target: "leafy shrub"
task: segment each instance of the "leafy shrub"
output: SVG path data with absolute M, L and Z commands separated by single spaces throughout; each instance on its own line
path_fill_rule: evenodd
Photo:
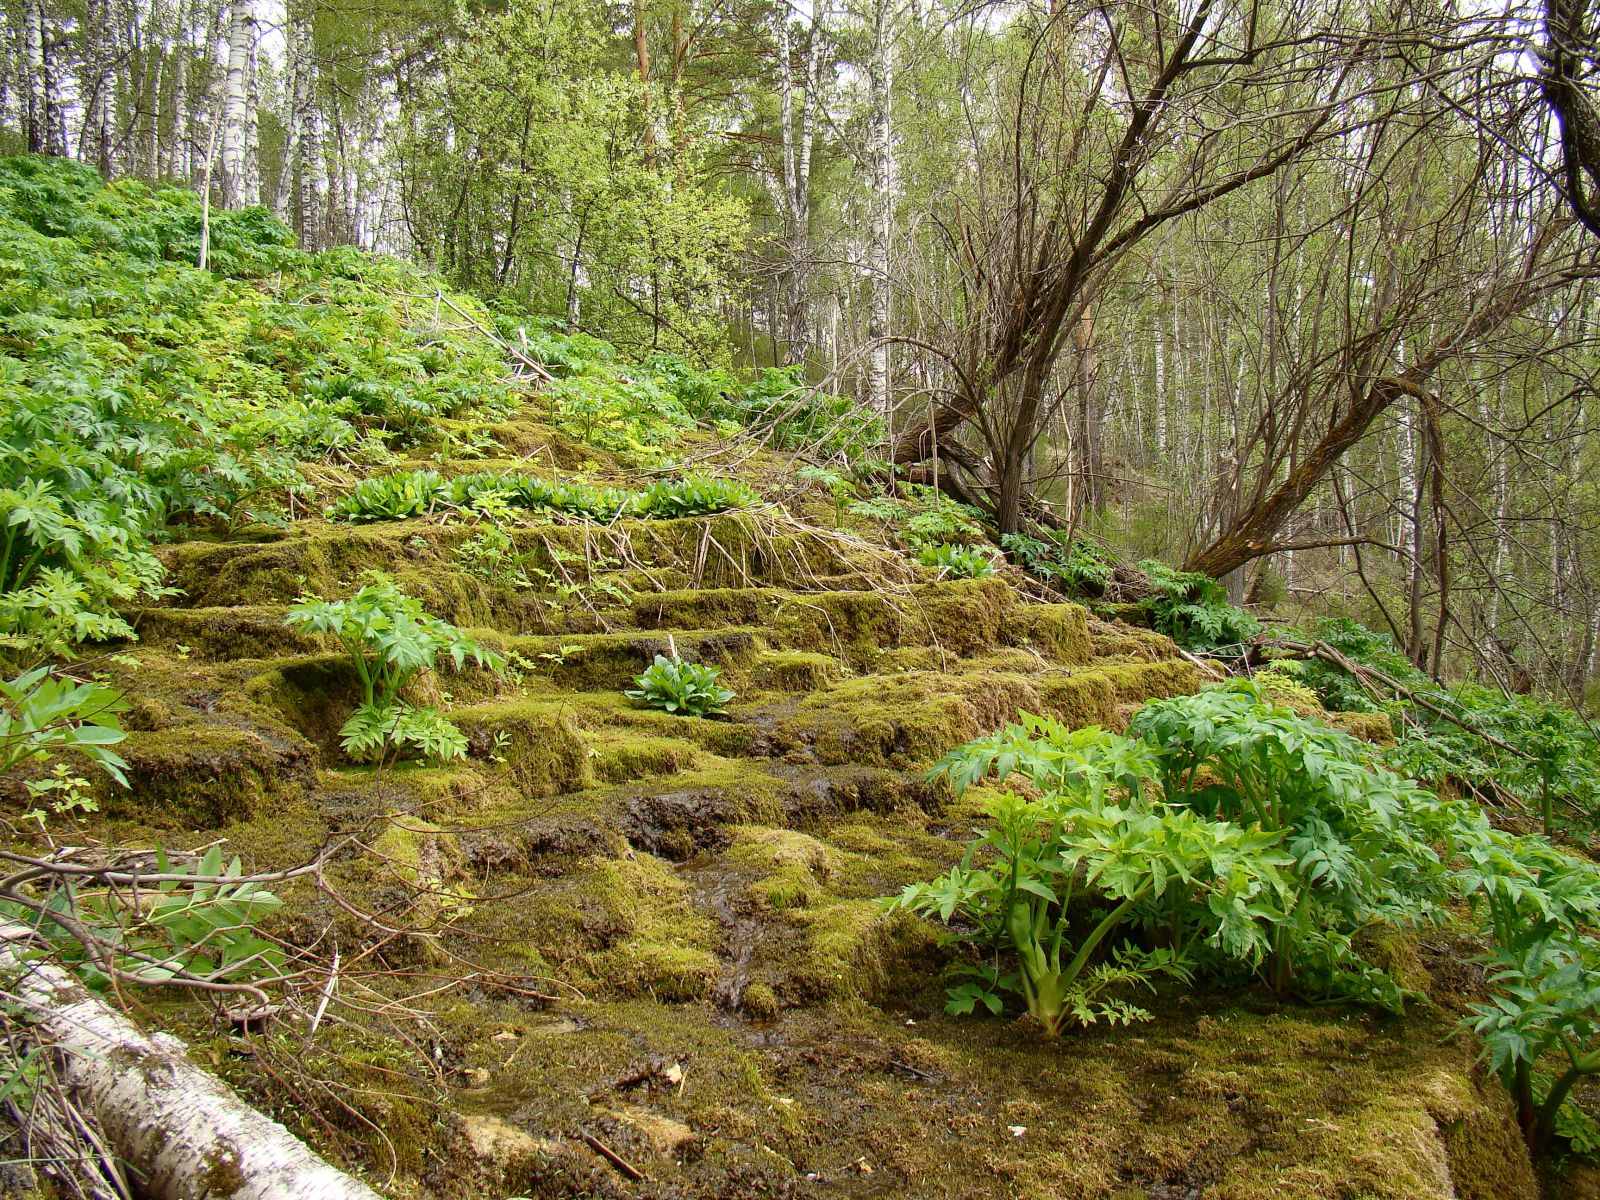
M 680 658 L 657 654 L 651 666 L 635 678 L 636 688 L 625 690 L 624 694 L 631 699 L 670 713 L 697 717 L 725 713 L 727 704 L 736 694 L 720 684 L 720 668 L 686 662 Z
M 1277 704 L 1255 682 L 1236 680 L 1195 694 L 1146 704 L 1127 729 L 1152 749 L 1156 778 L 1167 800 L 1209 818 L 1236 821 L 1281 836 L 1294 862 L 1288 873 L 1293 889 L 1281 919 L 1273 918 L 1265 978 L 1276 990 L 1286 990 L 1297 974 L 1309 971 L 1325 991 L 1396 1002 L 1389 980 L 1365 968 L 1353 949 L 1352 935 L 1373 921 L 1413 925 L 1442 918 L 1448 879 L 1437 849 L 1459 835 L 1463 809 L 1367 761 L 1360 744 L 1346 734 Z
M 430 514 L 437 504 L 451 496 L 451 489 L 447 488 L 439 474 L 430 470 L 418 470 L 366 478 L 357 482 L 350 492 L 336 500 L 329 512 L 353 523 L 399 519 Z
M 1572 1102 L 1572 1089 L 1582 1078 L 1600 1073 L 1600 944 L 1590 933 L 1600 912 L 1600 872 L 1592 863 L 1561 852 L 1542 839 L 1516 836 L 1491 828 L 1480 814 L 1471 837 L 1462 839 L 1456 884 L 1482 916 L 1494 942 L 1486 962 L 1490 999 L 1473 1005 L 1465 1022 L 1481 1038 L 1490 1070 L 1505 1084 L 1516 1105 L 1521 1126 L 1533 1153 L 1546 1154 L 1557 1134 L 1593 1129 Z M 1540 1065 L 1552 1060 L 1560 1062 L 1553 1077 L 1544 1074 Z
M 1010 533 L 1001 536 L 1001 546 L 1028 572 L 1038 578 L 1061 585 L 1067 589 L 1095 596 L 1102 594 L 1113 578 L 1115 565 L 1100 547 L 1082 539 L 1074 539 L 1068 545 L 1059 540 L 1045 540 L 1018 533 Z
M 124 787 L 126 762 L 110 748 L 126 739 L 118 717 L 128 706 L 119 694 L 98 684 L 66 680 L 52 674 L 47 667 L 38 667 L 9 681 L 0 679 L 0 774 L 38 762 L 68 749 L 80 753 Z
M 1030 777 L 1041 798 L 1037 802 L 1005 794 L 984 806 L 994 825 L 969 844 L 961 863 L 938 881 L 911 885 L 891 904 L 974 927 L 968 939 L 985 947 L 990 957 L 965 966 L 966 982 L 950 990 L 952 1013 L 970 1013 L 979 1003 L 998 1014 L 1003 991 L 1017 992 L 1048 1036 L 1057 1034 L 1069 1023 L 1128 1023 L 1150 1015 L 1116 994 L 1131 983 L 1149 986 L 1157 974 L 1187 979 L 1204 944 L 1232 959 L 1257 960 L 1268 946 L 1256 915 L 1277 911 L 1289 889 L 1280 871 L 1289 861 L 1276 836 L 1163 803 L 1145 784 L 1153 768 L 1148 746 L 1095 728 L 1070 731 L 1055 722 L 1024 714 L 1020 723 L 952 752 L 931 773 L 961 789 L 992 774 L 1002 783 L 1014 770 Z M 1171 937 L 1154 950 L 1126 941 L 1101 954 L 1109 938 L 1159 917 Z
M 982 551 L 972 547 L 945 544 L 934 546 L 924 546 L 919 553 L 919 561 L 922 565 L 941 569 L 946 575 L 957 578 L 985 578 L 993 575 L 995 571 L 992 561 Z
M 501 412 L 519 400 L 500 345 L 476 332 L 435 328 L 430 317 L 438 281 L 400 262 L 347 250 L 310 255 L 293 248 L 292 233 L 263 210 L 212 213 L 210 270 L 196 269 L 202 206 L 194 193 L 127 180 L 107 185 L 83 165 L 48 157 L 0 160 L 0 530 L 7 540 L 0 576 L 0 638 L 24 661 L 65 653 L 79 640 L 132 636 L 116 610 L 159 594 L 161 571 L 148 549 L 167 526 L 180 521 L 233 523 L 278 515 L 289 490 L 304 487 L 295 459 L 354 452 L 370 438 L 412 436 L 432 429 L 432 417 L 466 411 Z
M 1354 662 L 1373 669 L 1407 689 L 1421 704 L 1399 697 L 1380 705 L 1355 677 L 1338 665 L 1317 659 L 1292 664 L 1297 678 L 1315 688 L 1326 708 L 1342 711 L 1389 711 L 1396 716 L 1401 733 L 1384 758 L 1395 769 L 1428 782 L 1437 788 L 1463 790 L 1491 799 L 1506 791 L 1537 806 L 1548 836 L 1562 823 L 1562 803 L 1568 803 L 1593 822 L 1600 817 L 1600 743 L 1590 722 L 1565 706 L 1474 684 L 1443 688 L 1413 666 L 1387 637 L 1347 620 L 1317 622 L 1304 635 L 1307 640 L 1321 640 Z
M 759 502 L 759 495 L 741 482 L 698 477 L 656 481 L 640 492 L 575 482 L 551 482 L 530 474 L 478 472 L 446 480 L 431 470 L 412 470 L 364 479 L 330 507 L 329 514 L 353 522 L 402 519 L 430 514 L 442 506 L 491 513 L 513 509 L 560 513 L 607 522 L 620 516 L 669 517 L 708 515 Z
M 1178 571 L 1155 560 L 1146 560 L 1139 565 L 1147 573 L 1152 594 L 1140 603 L 1153 628 L 1173 638 L 1179 645 L 1189 649 L 1214 650 L 1237 646 L 1253 637 L 1261 628 L 1260 623 L 1228 602 L 1227 593 L 1220 583 L 1201 573 Z
M 211 846 L 202 857 L 188 864 L 173 864 L 162 849 L 157 851 L 154 874 L 167 877 L 138 886 L 138 902 L 132 902 L 125 889 L 59 889 L 52 901 L 40 904 L 0 898 L 0 918 L 27 925 L 82 982 L 97 990 L 111 987 L 114 972 L 123 979 L 157 985 L 194 977 L 208 984 L 248 983 L 280 975 L 284 960 L 282 949 L 256 932 L 261 920 L 282 906 L 282 899 L 260 883 L 243 880 L 240 859 L 224 861 L 220 847 Z M 85 944 L 86 930 L 95 944 Z
M 431 669 L 442 654 L 459 670 L 469 660 L 498 671 L 502 659 L 448 623 L 425 613 L 419 601 L 402 593 L 389 578 L 373 572 L 372 580 L 349 599 L 333 601 L 303 596 L 291 610 L 286 622 L 292 627 L 334 636 L 356 669 L 363 690 L 360 704 L 340 730 L 341 744 L 354 758 L 383 761 L 386 755 L 412 749 L 431 759 L 447 760 L 465 757 L 467 742 L 459 730 L 434 709 L 414 706 L 400 698 L 404 689 L 422 670 Z
M 804 449 L 822 458 L 860 459 L 883 442 L 884 430 L 882 419 L 850 398 L 821 392 L 804 384 L 799 367 L 765 369 L 745 386 L 723 392 L 724 406 L 712 409 L 707 415 L 733 419 L 766 435 L 771 444 L 784 449 Z
M 659 480 L 650 484 L 634 501 L 633 510 L 637 515 L 668 518 L 709 515 L 735 508 L 759 503 L 760 498 L 751 488 L 739 481 L 698 478 L 688 478 L 679 480 Z

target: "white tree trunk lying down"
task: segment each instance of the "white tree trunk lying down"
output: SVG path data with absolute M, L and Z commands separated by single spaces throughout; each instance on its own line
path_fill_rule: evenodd
M 140 1193 L 156 1200 L 382 1200 L 375 1191 L 325 1162 L 279 1124 L 246 1105 L 221 1082 L 186 1059 L 183 1043 L 167 1034 L 146 1035 L 55 963 L 28 960 L 18 926 L 0 926 L 0 975 L 21 974 L 13 989 L 46 1048 L 56 1051 L 59 1075 L 75 1102 L 96 1121 L 108 1146 L 129 1164 Z

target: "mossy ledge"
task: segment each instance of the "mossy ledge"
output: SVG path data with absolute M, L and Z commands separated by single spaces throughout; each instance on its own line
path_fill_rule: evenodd
M 362 933 L 297 881 L 273 929 L 306 945 L 334 929 L 347 951 L 395 972 L 371 977 L 371 1003 L 323 1024 L 308 1047 L 301 1027 L 274 1030 L 261 1052 L 293 1055 L 329 1087 L 293 1094 L 194 1009 L 166 1006 L 160 1015 L 235 1084 L 331 1157 L 386 1180 L 394 1197 L 1027 1197 L 1363 1200 L 1533 1200 L 1538 1190 L 1505 1102 L 1443 1013 L 1421 1005 L 1404 1017 L 1279 1003 L 1253 991 L 1155 995 L 1151 1023 L 1043 1041 L 1014 1019 L 945 1017 L 942 974 L 954 950 L 929 922 L 884 912 L 878 899 L 949 868 L 981 816 L 982 788 L 955 799 L 923 775 L 951 747 L 1031 710 L 1076 725 L 1120 727 L 1142 702 L 1200 687 L 1197 668 L 1151 630 L 1024 598 L 1006 577 L 936 581 L 889 547 L 801 521 L 775 507 L 705 518 L 600 525 L 533 517 L 518 532 L 544 563 L 593 554 L 617 589 L 565 604 L 544 589 L 486 583 L 459 569 L 462 523 L 424 520 L 351 527 L 317 519 L 162 549 L 181 595 L 139 616 L 141 668 L 107 667 L 132 698 L 131 793 L 103 792 L 98 834 L 153 843 L 224 838 L 256 868 L 292 866 L 329 838 L 356 837 L 331 872 L 355 904 L 425 932 L 422 949 Z M 346 761 L 336 733 L 357 699 L 354 672 L 333 647 L 288 631 L 281 619 L 300 593 L 348 594 L 370 568 L 385 569 L 431 610 L 520 658 L 514 675 L 440 671 L 417 681 L 415 699 L 440 706 L 468 737 L 469 758 L 449 764 L 398 763 L 382 773 Z M 680 718 L 625 699 L 631 677 L 668 649 L 720 669 L 738 694 L 723 717 Z M 541 470 L 626 467 L 560 439 L 529 409 L 498 428 L 503 453 L 538 453 Z M 1379 948 L 1423 992 L 1428 966 L 1460 954 L 1411 941 Z M 651 1182 L 628 1184 L 580 1138 L 587 1131 L 639 1166 Z M 682 1085 L 617 1086 L 651 1063 L 674 1063 Z M 740 468 L 753 484 L 781 473 L 782 459 L 758 455 Z M 1379 723 L 1340 719 L 1361 736 L 1381 740 Z M 377 1016 L 388 1002 L 409 1005 L 399 1022 Z

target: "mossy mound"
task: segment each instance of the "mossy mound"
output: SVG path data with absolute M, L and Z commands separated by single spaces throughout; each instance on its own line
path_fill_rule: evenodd
M 1120 726 L 1143 701 L 1197 689 L 1201 673 L 1159 634 L 1022 597 L 1007 577 L 939 581 L 884 544 L 805 522 L 774 506 L 712 517 L 591 523 L 533 515 L 515 526 L 528 578 L 483 580 L 461 568 L 469 524 L 446 517 L 348 527 L 316 519 L 163 549 L 181 596 L 140 616 L 142 667 L 106 667 L 134 699 L 127 752 L 136 790 L 104 797 L 106 835 L 164 841 L 223 836 L 257 868 L 293 866 L 328 841 L 343 847 L 327 873 L 354 907 L 387 924 L 380 934 L 296 879 L 272 930 L 296 945 L 340 944 L 367 972 L 349 980 L 359 999 L 304 1046 L 304 1026 L 275 1031 L 258 1069 L 189 1015 L 174 1016 L 233 1080 L 331 1156 L 379 1174 L 396 1197 L 610 1196 L 1202 1197 L 1206 1199 L 1533 1196 L 1532 1178 L 1502 1097 L 1481 1079 L 1446 1017 L 1424 1008 L 1403 1019 L 1279 1005 L 1251 992 L 1156 996 L 1150 1024 L 1075 1032 L 1052 1044 L 1013 1018 L 951 1019 L 941 1013 L 953 947 L 933 924 L 882 909 L 880 898 L 949 869 L 982 819 L 983 787 L 954 799 L 925 773 L 951 747 L 1031 711 L 1075 725 Z M 465 761 L 364 767 L 347 762 L 337 734 L 358 699 L 356 672 L 333 647 L 282 625 L 299 594 L 348 595 L 374 567 L 513 661 L 505 678 L 474 669 L 423 674 L 410 698 L 440 707 L 468 736 Z M 689 719 L 624 698 L 633 676 L 670 650 L 720 669 L 737 694 L 724 716 Z M 529 412 L 499 426 L 500 455 L 527 454 L 552 474 L 593 461 L 603 475 L 627 466 L 556 435 Z M 1427 972 L 1461 954 L 1404 939 L 1372 951 L 1419 991 L 1441 990 Z M 293 1046 L 328 1085 L 301 1108 L 266 1069 Z M 649 1182 L 629 1183 L 581 1135 L 589 1134 L 639 1165 Z M 757 484 L 784 465 L 758 456 L 746 470 Z

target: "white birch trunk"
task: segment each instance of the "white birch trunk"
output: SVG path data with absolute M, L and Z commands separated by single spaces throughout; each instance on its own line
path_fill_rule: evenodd
M 25 130 L 27 148 L 30 153 L 42 153 L 46 150 L 48 139 L 47 129 L 48 119 L 44 41 L 44 24 L 42 0 L 27 0 L 23 15 L 23 32 L 26 79 Z
M 34 958 L 24 939 L 28 932 L 15 925 L 0 928 L 0 970 L 21 975 L 12 990 L 46 1048 L 55 1056 L 62 1081 L 77 1104 L 92 1117 L 110 1146 L 135 1168 L 142 1183 L 140 1194 L 155 1200 L 184 1200 L 204 1196 L 214 1200 L 381 1200 L 376 1192 L 322 1160 L 280 1125 L 245 1104 L 222 1083 L 190 1062 L 180 1041 L 164 1033 L 146 1035 L 57 965 Z
M 233 209 L 254 201 L 247 194 L 246 154 L 249 113 L 249 66 L 254 35 L 255 16 L 253 0 L 232 0 L 229 10 L 228 54 L 221 115 L 220 148 L 221 201 L 224 208 Z
M 873 41 L 869 65 L 871 212 L 869 237 L 868 264 L 871 283 L 871 298 L 868 333 L 869 345 L 868 399 L 870 407 L 889 423 L 892 419 L 890 388 L 890 348 L 887 340 L 890 331 L 891 307 L 890 252 L 893 224 L 893 159 L 891 93 L 892 89 L 891 0 L 873 0 Z

